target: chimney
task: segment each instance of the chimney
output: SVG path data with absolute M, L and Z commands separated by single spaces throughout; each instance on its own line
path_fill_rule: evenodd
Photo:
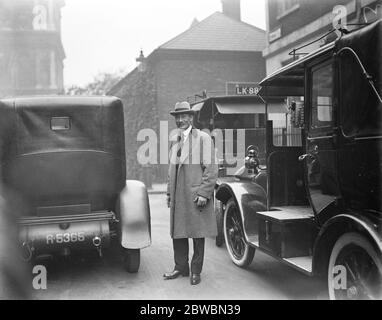
M 241 7 L 240 0 L 221 0 L 222 4 L 222 13 L 236 20 L 241 21 Z
M 191 28 L 198 24 L 200 22 L 196 19 L 198 18 L 194 18 L 194 19 L 191 24 L 190 27 Z

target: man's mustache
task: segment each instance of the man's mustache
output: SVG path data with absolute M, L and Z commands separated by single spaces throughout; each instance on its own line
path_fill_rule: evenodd
M 181 121 L 180 122 L 176 122 L 177 126 L 179 127 L 184 125 L 188 123 L 187 122 Z

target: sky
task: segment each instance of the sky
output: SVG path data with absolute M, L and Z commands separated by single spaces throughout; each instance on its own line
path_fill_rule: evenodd
M 136 67 L 136 60 L 141 48 L 146 56 L 161 45 L 189 28 L 195 17 L 200 21 L 217 11 L 221 11 L 221 0 L 65 0 L 66 4 L 62 9 L 62 39 L 66 55 L 64 62 L 64 82 L 66 87 L 73 85 L 83 85 L 91 81 L 98 74 L 102 72 L 122 72 L 126 74 Z M 241 0 L 242 21 L 265 29 L 265 0 Z

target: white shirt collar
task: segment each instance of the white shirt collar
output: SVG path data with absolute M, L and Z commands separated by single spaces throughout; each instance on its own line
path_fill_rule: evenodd
M 183 131 L 183 134 L 184 138 L 187 138 L 190 133 L 192 129 L 192 128 L 191 124 L 187 129 Z

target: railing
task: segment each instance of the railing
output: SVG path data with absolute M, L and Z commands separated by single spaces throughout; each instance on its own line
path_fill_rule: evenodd
M 245 130 L 245 143 L 238 141 L 238 136 L 237 131 L 241 129 L 233 130 L 232 135 L 227 133 L 226 131 L 223 131 L 224 135 L 223 140 L 225 144 L 215 144 L 220 162 L 219 176 L 232 176 L 237 170 L 239 168 L 244 165 L 244 159 L 246 155 L 246 149 L 249 145 L 253 145 L 257 147 L 259 152 L 258 155 L 261 165 L 266 165 L 266 159 L 265 147 L 266 143 L 266 133 L 265 128 L 255 128 L 251 129 L 242 129 Z M 273 128 L 273 144 L 276 146 L 301 146 L 301 130 L 293 128 L 283 128 Z
M 301 134 L 301 129 L 294 128 L 290 127 L 286 128 L 273 128 L 273 144 L 276 146 L 300 146 L 302 145 Z
M 265 128 L 254 128 L 252 129 L 233 129 L 233 133 L 231 137 L 227 135 L 227 131 L 223 130 L 224 137 L 223 138 L 224 142 L 223 151 L 224 154 L 226 151 L 226 146 L 230 146 L 229 147 L 235 157 L 237 154 L 238 140 L 237 130 L 245 130 L 245 149 L 250 145 L 254 145 L 258 147 L 260 157 L 265 157 L 265 141 L 266 139 Z M 301 133 L 301 129 L 290 128 L 292 127 L 286 128 L 281 127 L 279 128 L 273 128 L 273 144 L 276 146 L 302 146 Z

